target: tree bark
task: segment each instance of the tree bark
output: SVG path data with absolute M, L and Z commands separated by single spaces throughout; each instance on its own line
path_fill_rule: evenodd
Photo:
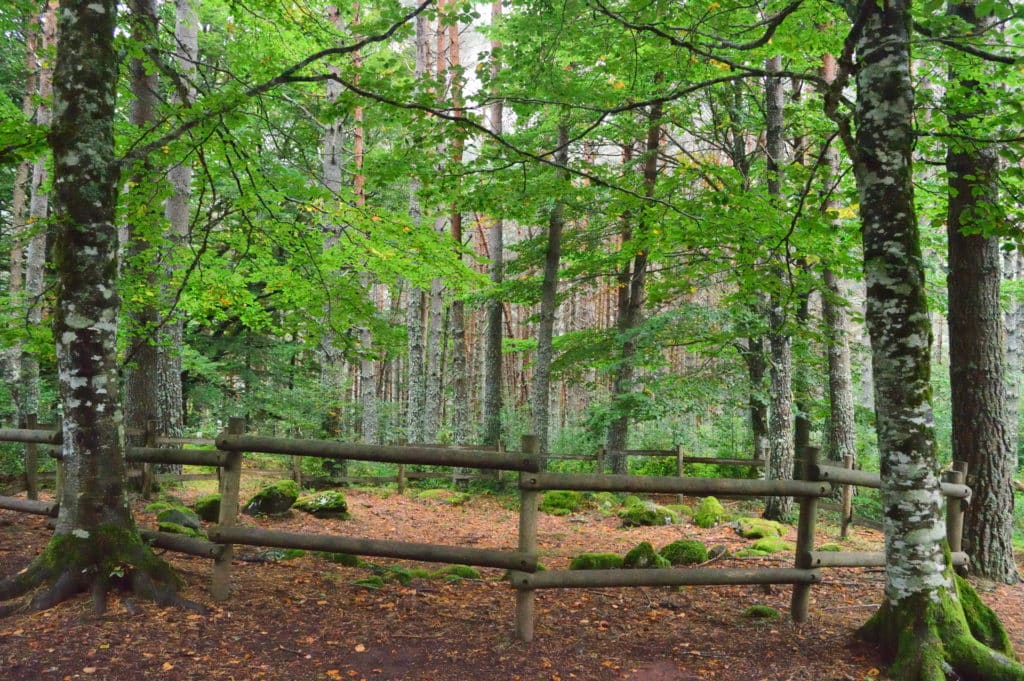
M 538 342 L 531 395 L 531 426 L 539 442 L 539 453 L 544 454 L 548 453 L 550 409 L 550 372 L 553 359 L 553 334 L 556 312 L 562 233 L 564 225 L 564 202 L 557 196 L 548 220 L 548 239 L 544 264 L 538 330 Z M 566 179 L 565 167 L 568 161 L 568 131 L 565 123 L 559 123 L 557 135 L 557 149 L 554 155 L 558 183 Z
M 994 148 L 980 143 L 950 141 L 946 159 L 949 193 L 947 221 L 948 239 L 948 307 L 953 459 L 968 461 L 968 480 L 972 490 L 972 502 L 967 507 L 964 528 L 964 546 L 971 558 L 968 570 L 973 574 L 1004 583 L 1015 583 L 1019 578 L 1013 555 L 1013 480 L 1017 463 L 1005 422 L 1006 404 L 1004 388 L 1003 321 L 1000 300 L 1000 238 L 989 233 L 997 221 L 997 182 L 998 156 Z M 983 95 L 977 104 L 964 103 L 965 96 L 978 97 L 981 85 L 976 79 L 952 69 L 948 111 L 955 126 L 964 125 L 969 137 L 971 123 L 976 123 L 989 113 Z M 994 25 L 994 16 L 984 20 L 975 16 L 976 1 L 952 4 L 949 11 L 973 25 L 979 34 Z
M 741 352 L 747 367 L 750 390 L 748 401 L 748 408 L 753 444 L 753 459 L 768 462 L 770 449 L 769 445 L 768 404 L 765 392 L 765 379 L 767 368 L 765 341 L 763 337 L 747 339 L 745 347 Z
M 855 21 L 857 65 L 856 147 L 851 150 L 859 193 L 867 296 L 866 320 L 871 340 L 886 543 L 885 601 L 862 631 L 896 658 L 891 674 L 898 681 L 945 681 L 948 672 L 969 678 L 1024 679 L 1024 669 L 1000 651 L 990 649 L 991 641 L 979 642 L 971 633 L 960 593 L 952 577 L 942 511 L 942 499 L 936 461 L 935 431 L 930 400 L 930 323 L 925 294 L 924 271 L 913 198 L 913 89 L 910 70 L 910 3 L 905 0 L 894 0 L 882 6 L 868 0 L 859 7 Z

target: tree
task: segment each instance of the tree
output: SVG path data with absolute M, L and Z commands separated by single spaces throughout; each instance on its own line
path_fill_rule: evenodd
M 982 122 L 990 104 L 978 78 L 965 72 L 971 66 L 954 57 L 948 94 L 948 116 L 956 134 L 948 143 L 946 162 L 948 177 L 948 307 L 953 459 L 967 461 L 973 501 L 967 508 L 964 530 L 964 545 L 970 557 L 970 573 L 1010 584 L 1019 579 L 1013 553 L 1013 478 L 1017 462 L 1008 432 L 1004 377 L 1003 318 L 1000 302 L 1000 242 L 994 228 L 998 222 L 997 150 L 976 140 L 985 127 Z M 994 29 L 995 17 L 980 17 L 977 1 L 951 3 L 950 13 L 969 23 L 978 36 Z
M 1024 679 L 1024 668 L 1013 660 L 1005 633 L 966 582 L 954 578 L 945 541 L 941 491 L 936 462 L 935 430 L 930 399 L 930 323 L 926 302 L 923 267 L 913 195 L 913 91 L 910 68 L 910 1 L 898 0 L 882 5 L 866 0 L 853 10 L 854 26 L 847 40 L 847 59 L 857 56 L 857 105 L 854 113 L 855 139 L 847 135 L 860 197 L 867 303 L 866 320 L 871 340 L 882 485 L 882 502 L 886 518 L 886 569 L 885 600 L 862 631 L 895 658 L 892 675 L 901 681 L 945 681 L 948 672 L 972 679 Z M 829 93 L 833 104 L 844 79 L 838 79 Z M 980 629 L 983 620 L 993 628 Z
M 59 33 L 54 74 L 54 116 L 50 139 L 54 163 L 55 268 L 59 282 L 54 323 L 62 409 L 63 457 L 66 480 L 55 531 L 46 549 L 22 572 L 0 582 L 0 600 L 10 600 L 48 584 L 26 607 L 44 609 L 82 590 L 90 590 L 96 610 L 104 610 L 106 592 L 116 585 L 166 604 L 187 604 L 175 592 L 175 579 L 169 567 L 154 556 L 139 537 L 125 494 L 124 444 L 116 345 L 120 301 L 117 293 L 118 235 L 115 223 L 119 173 L 114 147 L 114 129 L 118 56 L 114 42 L 117 8 L 114 0 L 64 0 L 59 11 Z M 6 613 L 23 606 L 7 605 Z

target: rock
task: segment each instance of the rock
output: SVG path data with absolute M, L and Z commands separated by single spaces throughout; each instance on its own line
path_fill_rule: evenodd
M 173 524 L 197 531 L 201 529 L 200 520 L 199 516 L 191 510 L 183 507 L 170 507 L 158 512 L 157 517 L 158 524 Z
M 667 560 L 672 565 L 681 565 L 702 563 L 708 560 L 708 550 L 702 542 L 695 540 L 678 540 L 669 544 L 660 550 L 659 554 Z
M 207 522 L 216 523 L 219 519 L 220 503 L 221 499 L 220 494 L 210 494 L 199 497 L 195 502 L 194 509 L 199 518 Z
M 712 496 L 703 498 L 693 513 L 693 520 L 696 525 L 702 528 L 709 528 L 714 526 L 721 522 L 724 518 L 725 512 L 724 508 L 718 500 Z
M 553 515 L 567 515 L 577 511 L 584 504 L 584 496 L 581 492 L 561 490 L 547 491 L 543 496 L 539 509 L 541 511 Z
M 325 490 L 312 495 L 301 497 L 294 502 L 292 508 L 308 513 L 319 518 L 331 518 L 346 519 L 350 517 L 347 511 L 347 501 L 343 493 L 333 490 Z
M 299 487 L 293 480 L 282 480 L 265 487 L 250 499 L 243 509 L 243 513 L 250 515 L 279 515 L 287 512 L 299 497 Z
M 786 551 L 794 551 L 796 546 L 792 543 L 777 537 L 767 537 L 756 540 L 751 548 L 755 551 L 759 551 L 768 554 Z
M 174 534 L 178 534 L 196 538 L 205 538 L 205 535 L 202 531 L 171 522 L 158 522 L 158 531 Z
M 651 501 L 629 504 L 619 511 L 618 515 L 624 527 L 669 525 L 678 523 L 679 518 L 674 512 L 665 507 L 656 505 Z

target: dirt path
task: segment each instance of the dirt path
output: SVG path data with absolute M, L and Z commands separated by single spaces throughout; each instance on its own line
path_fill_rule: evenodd
M 857 681 L 879 676 L 880 660 L 853 635 L 881 597 L 881 572 L 869 570 L 832 571 L 813 591 L 809 622 L 798 627 L 788 620 L 788 587 L 705 587 L 538 591 L 536 639 L 527 645 L 513 639 L 514 594 L 496 570 L 483 570 L 483 579 L 451 583 L 426 578 L 371 589 L 353 582 L 372 575 L 368 569 L 343 567 L 310 554 L 293 560 L 273 562 L 235 561 L 233 599 L 205 617 L 143 604 L 131 609 L 115 597 L 107 614 L 96 619 L 85 596 L 50 611 L 0 620 L 0 678 L 14 680 L 57 679 L 279 679 L 283 681 L 330 679 L 436 681 L 598 680 Z M 348 493 L 353 519 L 344 521 L 317 520 L 299 513 L 283 520 L 245 519 L 246 523 L 290 530 L 495 548 L 514 548 L 518 515 L 495 498 L 478 496 L 463 506 L 353 490 Z M 658 547 L 678 538 L 695 538 L 734 550 L 750 544 L 727 526 L 703 531 L 692 526 L 620 529 L 616 519 L 593 511 L 567 517 L 540 516 L 541 561 L 551 568 L 564 568 L 572 555 L 588 549 L 623 553 L 645 539 Z M 0 510 L 0 572 L 7 575 L 25 566 L 49 536 L 42 519 Z M 1024 650 L 1024 586 L 983 588 L 983 597 L 1002 615 L 1018 650 Z M 211 561 L 167 553 L 184 578 L 186 596 L 207 604 Z M 717 564 L 747 567 L 792 565 L 791 555 L 773 559 L 727 559 Z M 751 620 L 742 615 L 750 605 L 768 605 L 783 612 L 778 620 Z M 850 545 L 862 550 L 878 544 L 878 533 L 859 529 Z M 141 526 L 152 520 L 140 513 Z

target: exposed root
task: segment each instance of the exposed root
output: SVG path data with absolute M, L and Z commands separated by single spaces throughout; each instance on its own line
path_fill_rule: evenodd
M 95 613 L 99 615 L 106 611 L 108 594 L 114 588 L 164 606 L 177 607 L 201 614 L 208 614 L 208 610 L 202 605 L 181 597 L 177 592 L 179 582 L 173 571 L 166 563 L 154 556 L 133 531 L 117 528 L 92 534 L 99 539 L 80 539 L 70 535 L 55 535 L 44 552 L 23 571 L 0 582 L 0 618 L 23 612 L 41 611 L 55 606 L 83 592 L 89 592 Z
M 1024 667 L 1016 659 L 1004 630 L 992 611 L 982 604 L 971 586 L 958 577 L 955 593 L 941 592 L 938 599 L 910 598 L 897 604 L 886 602 L 860 632 L 863 637 L 879 645 L 892 660 L 891 677 L 897 681 L 1024 681 Z

